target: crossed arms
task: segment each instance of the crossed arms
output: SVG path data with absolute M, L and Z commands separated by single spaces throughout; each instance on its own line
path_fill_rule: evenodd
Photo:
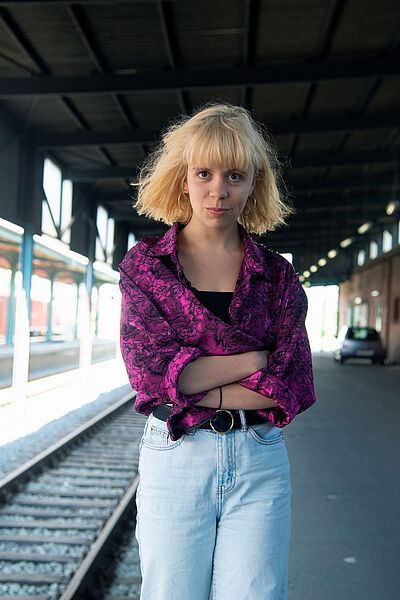
M 236 381 L 249 376 L 267 365 L 268 360 L 266 351 L 252 351 L 239 354 L 223 356 L 202 356 L 185 366 L 178 380 L 178 390 L 185 394 L 192 394 L 208 390 L 208 394 L 195 405 L 211 408 L 218 408 L 220 400 L 219 386 L 222 386 L 222 407 L 228 409 L 258 409 L 269 408 L 279 406 L 273 400 L 262 395 L 241 385 Z

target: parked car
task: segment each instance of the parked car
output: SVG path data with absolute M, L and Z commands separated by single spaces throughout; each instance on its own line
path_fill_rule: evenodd
M 338 340 L 338 347 L 334 352 L 334 359 L 343 364 L 347 358 L 367 358 L 372 360 L 373 364 L 383 364 L 385 357 L 385 351 L 382 344 L 380 336 L 377 330 L 369 327 L 354 327 L 346 326 L 339 331 Z

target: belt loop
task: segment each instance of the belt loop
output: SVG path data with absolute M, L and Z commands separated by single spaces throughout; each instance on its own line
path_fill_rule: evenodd
M 248 427 L 246 419 L 245 412 L 243 409 L 239 409 L 238 411 L 240 415 L 241 423 L 241 431 L 247 431 Z

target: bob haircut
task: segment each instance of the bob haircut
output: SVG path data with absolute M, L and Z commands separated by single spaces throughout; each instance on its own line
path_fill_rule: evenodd
M 278 187 L 281 182 L 280 167 L 275 149 L 270 142 L 267 135 L 244 108 L 227 104 L 208 103 L 195 112 L 192 116 L 185 116 L 170 126 L 164 133 L 157 149 L 147 157 L 140 173 L 138 182 L 131 185 L 138 187 L 138 196 L 133 206 L 139 214 L 170 225 L 177 221 L 186 225 L 190 220 L 193 212 L 188 195 L 183 192 L 183 183 L 186 177 L 189 164 L 200 164 L 206 167 L 226 168 L 247 171 L 254 167 L 255 175 L 255 187 L 238 220 L 249 233 L 261 234 L 285 223 L 285 217 L 293 213 L 294 209 L 283 201 Z

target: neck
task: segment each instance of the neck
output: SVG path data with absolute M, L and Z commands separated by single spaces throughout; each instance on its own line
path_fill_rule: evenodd
M 194 223 L 192 218 L 188 224 L 181 229 L 179 233 L 179 243 L 180 249 L 195 250 L 219 254 L 229 252 L 238 251 L 243 249 L 243 244 L 239 229 L 237 222 L 225 227 L 212 228 L 205 226 L 201 223 Z

